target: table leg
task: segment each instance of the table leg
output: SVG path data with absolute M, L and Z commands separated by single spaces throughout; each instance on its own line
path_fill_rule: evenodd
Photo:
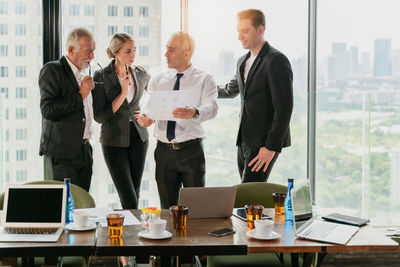
M 32 257 L 22 257 L 22 266 L 34 267 L 34 258 Z
M 291 253 L 291 266 L 294 267 L 299 267 L 298 256 L 299 256 L 298 253 Z
M 313 263 L 316 255 L 318 253 L 303 253 L 303 267 L 307 267 L 312 266 Z
M 324 259 L 327 254 L 326 252 L 320 252 L 322 253 L 318 253 L 317 266 L 318 267 L 320 267 Z
M 172 257 L 170 256 L 161 256 L 160 259 L 160 266 L 163 267 L 169 267 L 173 266 L 172 263 Z

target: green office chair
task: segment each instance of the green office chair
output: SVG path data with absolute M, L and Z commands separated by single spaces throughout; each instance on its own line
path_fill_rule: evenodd
M 91 195 L 86 191 L 77 185 L 71 184 L 71 193 L 74 201 L 74 205 L 75 209 L 88 208 L 95 208 L 95 202 Z M 89 259 L 82 257 L 63 257 L 63 267 L 84 267 L 88 266 Z M 60 181 L 50 180 L 42 180 L 40 181 L 36 181 L 25 183 L 28 184 L 64 184 Z M 44 257 L 35 257 L 35 266 L 42 266 L 44 263 Z M 4 192 L 0 196 L 0 209 L 3 210 L 4 196 Z M 18 261 L 18 266 L 22 266 L 22 262 Z
M 257 253 L 255 254 L 228 256 L 211 256 L 207 257 L 207 267 L 239 266 L 243 267 L 264 266 L 291 266 L 290 254 L 280 254 L 280 255 L 272 253 Z M 264 206 L 264 208 L 273 208 L 274 204 L 273 200 L 272 193 L 277 192 L 281 192 L 285 193 L 287 190 L 287 186 L 272 183 L 258 182 L 253 182 L 249 183 L 245 183 L 236 185 L 237 189 L 235 204 L 235 208 L 243 207 L 247 204 L 260 204 Z M 284 260 L 282 264 L 280 258 Z

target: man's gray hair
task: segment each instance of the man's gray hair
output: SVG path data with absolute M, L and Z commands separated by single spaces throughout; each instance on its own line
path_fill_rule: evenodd
M 177 32 L 171 34 L 170 40 L 177 38 L 181 43 L 182 47 L 185 51 L 190 51 L 191 53 L 191 55 L 193 55 L 195 48 L 195 44 L 194 40 L 191 35 L 190 36 L 187 32 L 181 31 Z
M 76 27 L 78 28 L 74 28 L 68 35 L 66 43 L 66 48 L 68 52 L 69 47 L 74 47 L 78 52 L 80 48 L 79 39 L 82 37 L 88 37 L 93 40 L 93 35 L 88 29 L 81 27 Z

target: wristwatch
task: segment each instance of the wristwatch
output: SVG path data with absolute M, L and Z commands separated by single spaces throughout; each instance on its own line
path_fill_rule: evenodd
M 196 119 L 199 117 L 199 110 L 195 108 L 194 107 L 195 111 L 195 115 L 191 118 Z

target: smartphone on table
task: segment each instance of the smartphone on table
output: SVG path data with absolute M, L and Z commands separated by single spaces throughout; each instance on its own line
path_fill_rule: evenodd
M 227 228 L 222 228 L 224 229 L 220 229 L 210 232 L 209 231 L 209 235 L 217 237 L 225 236 L 226 235 L 235 233 L 235 230 Z
M 246 208 L 242 207 L 243 208 L 234 208 L 233 211 L 233 215 L 237 217 L 242 220 L 247 221 Z M 262 214 L 262 218 L 260 219 L 269 219 L 273 218 L 271 216 L 266 214 Z

